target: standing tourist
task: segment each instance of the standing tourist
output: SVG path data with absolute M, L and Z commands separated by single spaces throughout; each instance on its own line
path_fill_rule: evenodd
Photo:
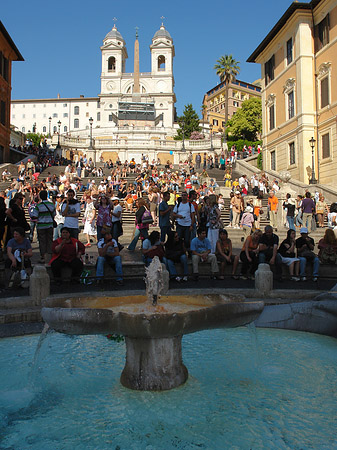
M 79 225 L 78 221 L 80 214 L 81 210 L 79 201 L 75 197 L 75 191 L 72 189 L 68 189 L 67 194 L 67 199 L 63 202 L 61 211 L 63 216 L 65 219 L 64 223 L 64 227 L 66 227 L 72 238 L 78 239 L 79 231 Z
M 268 202 L 269 211 L 270 219 L 270 226 L 276 229 L 274 230 L 277 231 L 277 218 L 278 208 L 279 204 L 278 199 L 275 195 L 273 191 L 271 191 L 269 195 Z
M 183 192 L 181 196 L 181 201 L 178 201 L 173 210 L 173 218 L 177 221 L 176 229 L 179 237 L 184 239 L 184 242 L 186 249 L 189 249 L 190 244 L 190 240 L 191 234 L 195 220 L 195 211 L 194 207 L 188 200 L 188 196 L 187 192 Z
M 39 194 L 40 202 L 36 205 L 32 214 L 37 220 L 37 233 L 39 242 L 40 258 L 41 263 L 47 262 L 50 260 L 52 252 L 53 234 L 53 223 L 55 215 L 55 208 L 54 203 L 47 200 L 48 192 L 45 190 L 41 190 Z

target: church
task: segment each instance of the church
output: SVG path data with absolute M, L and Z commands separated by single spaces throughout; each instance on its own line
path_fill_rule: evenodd
M 11 100 L 11 122 L 21 133 L 34 132 L 51 136 L 53 144 L 58 141 L 58 132 L 62 148 L 90 149 L 94 146 L 102 157 L 102 150 L 122 150 L 126 141 L 129 152 L 124 156 L 130 156 L 130 147 L 151 147 L 151 141 L 161 141 L 161 147 L 165 146 L 165 141 L 172 141 L 176 131 L 174 124 L 176 113 L 175 107 L 176 99 L 174 91 L 173 60 L 175 54 L 173 40 L 163 23 L 155 33 L 150 46 L 151 58 L 151 71 L 144 73 L 139 72 L 139 44 L 137 31 L 134 47 L 134 73 L 126 73 L 125 69 L 128 53 L 125 40 L 115 25 L 106 35 L 100 48 L 102 56 L 101 79 L 101 90 L 97 97 L 59 98 L 19 100 Z

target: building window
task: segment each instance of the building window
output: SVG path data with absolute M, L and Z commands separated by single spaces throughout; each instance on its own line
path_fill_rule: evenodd
M 46 118 L 46 114 L 43 114 L 43 118 Z
M 25 133 L 25 127 L 22 127 L 22 133 Z
M 46 133 L 46 126 L 43 126 L 43 133 Z
M 323 135 L 322 136 L 322 157 L 323 159 L 331 157 L 330 156 L 330 137 L 328 132 L 327 134 Z
M 273 130 L 275 127 L 275 106 L 274 104 L 269 107 L 269 130 Z
M 36 118 L 36 114 L 33 114 L 33 118 L 35 119 Z
M 63 117 L 66 118 L 64 117 L 68 117 L 68 113 L 63 113 Z
M 226 122 L 224 121 L 222 121 L 222 127 L 225 128 L 226 124 Z
M 288 119 L 292 119 L 293 118 L 295 114 L 294 103 L 294 91 L 291 91 L 288 95 Z
M 37 107 L 35 106 L 37 105 L 33 104 L 33 108 Z
M 289 145 L 289 157 L 290 165 L 291 165 L 295 164 L 296 160 L 295 162 L 295 143 L 293 142 L 292 141 Z
M 108 60 L 108 71 L 113 72 L 117 71 L 116 70 L 116 62 L 115 57 L 111 56 Z
M 327 14 L 327 16 L 318 24 L 315 27 L 314 34 L 315 32 L 315 51 L 317 52 L 329 43 L 329 29 L 330 23 L 329 18 L 329 14 Z
M 0 52 L 0 74 L 7 82 L 9 78 L 9 62 L 7 58 L 6 59 L 2 52 Z
M 113 117 L 111 113 L 109 116 L 109 121 L 112 122 L 113 121 Z
M 293 45 L 292 38 L 290 38 L 287 42 L 287 65 L 289 65 L 293 60 Z
M 79 106 L 75 106 L 74 109 L 74 115 L 79 115 Z
M 68 130 L 67 126 L 64 126 L 64 132 L 67 132 Z
M 275 172 L 276 168 L 276 155 L 275 151 L 273 151 L 270 153 L 271 157 L 271 170 L 274 170 Z
M 62 107 L 67 107 L 67 103 L 66 103 L 62 105 L 64 106 Z
M 25 114 L 24 115 L 23 113 L 22 118 L 25 119 Z
M 57 128 L 55 125 L 53 128 L 53 133 L 56 134 L 57 132 Z
M 101 120 L 101 116 L 100 112 L 97 112 L 97 121 L 100 121 Z
M 53 118 L 58 118 L 58 114 L 57 113 L 53 113 Z
M 100 106 L 100 101 L 97 101 L 97 107 L 99 110 Z
M 16 108 L 15 107 L 14 103 L 12 106 L 12 109 Z
M 89 117 L 89 112 L 86 112 L 86 117 Z
M 329 77 L 324 77 L 320 82 L 321 103 L 321 108 L 323 108 L 329 104 Z
M 1 101 L 0 118 L 0 122 L 2 125 L 6 125 L 6 103 L 5 101 Z
M 265 86 L 267 86 L 274 78 L 275 60 L 275 55 L 273 55 L 265 64 Z
M 12 114 L 12 119 L 15 119 L 15 114 Z
M 46 104 L 44 104 L 43 107 L 46 108 Z
M 218 120 L 217 119 L 213 119 L 213 126 L 218 126 Z
M 74 119 L 74 128 L 79 128 L 79 119 Z

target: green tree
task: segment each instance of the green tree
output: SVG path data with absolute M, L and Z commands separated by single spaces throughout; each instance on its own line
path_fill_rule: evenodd
M 251 98 L 243 102 L 241 108 L 239 108 L 235 114 L 228 122 L 227 133 L 235 139 L 239 139 L 243 137 L 254 142 L 262 131 L 262 103 L 260 98 Z
M 216 70 L 216 74 L 220 77 L 220 81 L 225 83 L 225 126 L 227 125 L 228 119 L 228 106 L 229 90 L 229 86 L 230 82 L 234 81 L 237 75 L 239 74 L 240 70 L 239 62 L 233 59 L 232 55 L 225 55 L 216 61 L 214 68 Z
M 177 140 L 182 140 L 184 134 L 184 139 L 189 139 L 192 132 L 195 131 L 200 131 L 199 120 L 199 116 L 193 108 L 192 104 L 186 104 L 184 110 L 183 115 L 178 117 L 178 123 L 180 127 L 177 131 L 177 136 L 174 138 Z
M 38 133 L 27 133 L 26 136 L 26 138 L 32 141 L 34 146 L 36 146 L 38 147 L 42 139 L 46 138 L 46 136 L 42 134 Z

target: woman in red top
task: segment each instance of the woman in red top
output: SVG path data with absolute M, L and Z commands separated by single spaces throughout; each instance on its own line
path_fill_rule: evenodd
M 78 278 L 83 270 L 83 263 L 80 258 L 85 252 L 85 248 L 83 244 L 75 238 L 71 238 L 69 228 L 63 227 L 61 231 L 61 237 L 57 239 L 53 242 L 52 249 L 53 254 L 50 262 L 53 275 L 56 280 L 61 281 L 61 271 L 63 267 L 67 266 L 71 267 L 72 271 L 71 278 Z

